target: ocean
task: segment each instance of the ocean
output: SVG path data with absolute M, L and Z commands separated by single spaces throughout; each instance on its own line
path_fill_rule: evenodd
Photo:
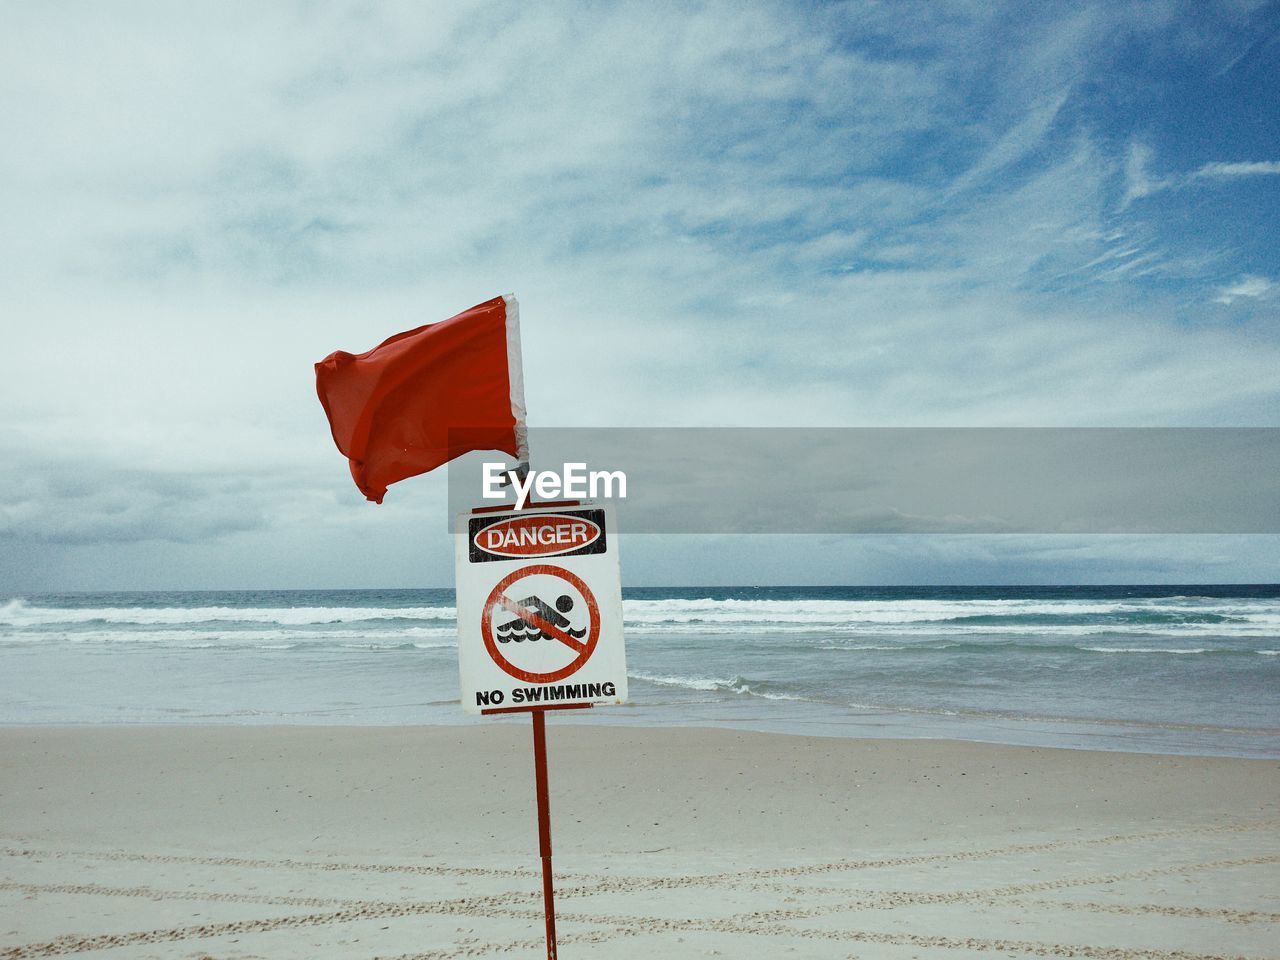
M 633 588 L 623 591 L 631 703 L 572 715 L 574 722 L 734 728 L 831 736 L 938 738 L 1158 753 L 1280 757 L 1280 585 L 1186 586 Z M 468 718 L 458 705 L 454 599 L 452 589 L 27 594 L 0 597 L 0 724 L 198 723 L 443 724 L 522 722 L 520 718 Z

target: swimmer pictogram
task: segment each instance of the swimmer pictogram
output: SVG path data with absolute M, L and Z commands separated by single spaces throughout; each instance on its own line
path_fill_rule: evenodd
M 560 628 L 573 639 L 580 639 L 587 634 L 586 626 L 575 630 L 570 619 L 564 615 L 575 608 L 575 600 L 568 594 L 562 594 L 556 598 L 554 608 L 535 595 L 516 602 L 517 606 L 538 614 L 541 620 Z M 496 639 L 500 643 L 531 641 L 535 642 L 545 636 L 539 627 L 520 616 L 495 626 Z
M 600 615 L 596 599 L 584 581 L 564 568 L 547 564 L 533 564 L 510 572 L 493 587 L 482 610 L 481 632 L 485 647 L 494 663 L 510 676 L 531 683 L 553 683 L 572 675 L 588 662 L 600 637 Z M 542 641 L 536 655 L 520 653 L 511 645 Z M 521 600 L 514 600 L 526 590 L 510 590 L 514 585 L 533 590 Z M 542 596 L 555 596 L 550 604 Z M 556 641 L 548 647 L 545 641 Z

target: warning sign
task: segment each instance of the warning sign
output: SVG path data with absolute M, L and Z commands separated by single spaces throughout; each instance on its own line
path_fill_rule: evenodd
M 611 509 L 584 504 L 557 508 L 531 507 L 521 511 L 469 514 L 459 518 L 456 550 L 460 680 L 462 705 L 470 712 L 547 704 L 620 703 L 626 699 L 625 653 L 623 643 L 620 579 Z

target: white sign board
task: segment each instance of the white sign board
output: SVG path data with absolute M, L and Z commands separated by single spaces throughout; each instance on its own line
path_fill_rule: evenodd
M 627 697 L 627 685 L 619 565 L 612 508 L 587 501 L 575 505 L 542 507 L 534 504 L 522 510 L 482 511 L 459 515 L 456 530 L 456 581 L 461 703 L 471 713 L 558 704 L 623 703 Z

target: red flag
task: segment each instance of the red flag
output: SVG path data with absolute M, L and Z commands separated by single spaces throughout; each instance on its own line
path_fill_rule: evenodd
M 337 351 L 315 365 L 318 395 L 328 417 L 336 447 L 349 459 L 352 476 L 366 498 L 380 504 L 390 483 L 427 472 L 472 450 L 502 450 L 524 463 L 528 460 L 517 300 L 512 296 L 494 298 L 452 318 L 395 335 L 363 355 Z

